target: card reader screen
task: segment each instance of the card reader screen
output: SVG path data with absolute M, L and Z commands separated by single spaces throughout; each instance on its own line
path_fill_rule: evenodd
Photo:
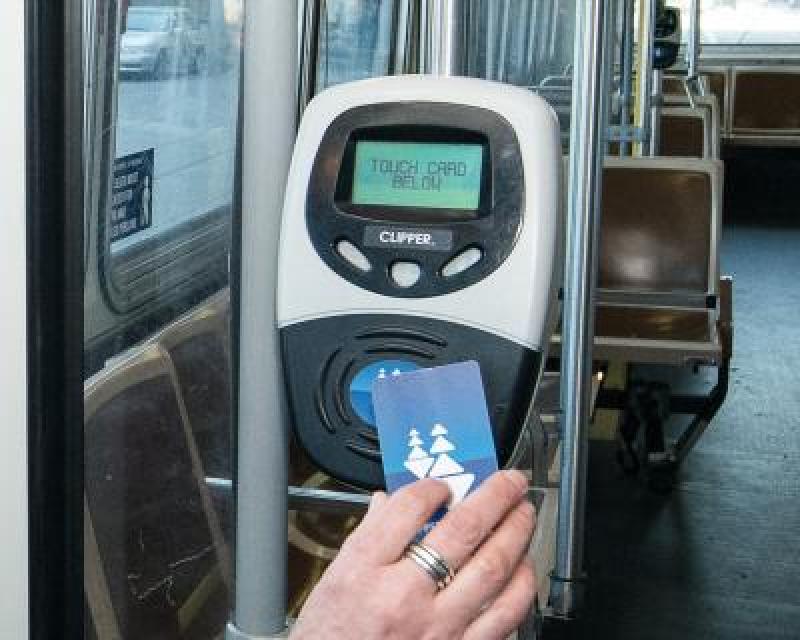
M 410 142 L 361 140 L 356 143 L 352 197 L 352 204 L 438 209 L 477 210 L 480 205 L 484 149 L 483 144 Z

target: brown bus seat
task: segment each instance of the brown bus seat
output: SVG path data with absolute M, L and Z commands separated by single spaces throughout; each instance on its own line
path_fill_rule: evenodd
M 660 146 L 658 155 L 669 157 L 687 157 L 719 159 L 721 136 L 719 110 L 715 96 L 695 97 L 695 106 L 689 106 L 687 98 L 675 96 L 663 96 L 663 106 L 660 111 Z
M 707 142 L 705 115 L 701 110 L 679 107 L 663 108 L 660 115 L 660 142 L 658 155 L 666 157 L 690 157 L 701 158 L 710 157 Z
M 733 70 L 732 109 L 732 137 L 737 142 L 748 144 L 761 144 L 794 146 L 800 143 L 800 67 L 785 66 L 738 68 Z
M 626 379 L 624 389 L 601 389 L 597 399 L 597 408 L 622 410 L 619 435 L 623 444 L 618 459 L 627 473 L 636 473 L 644 463 L 651 488 L 662 491 L 671 486 L 676 470 L 711 423 L 727 396 L 732 348 L 732 280 L 720 277 L 718 256 L 722 202 L 722 163 L 718 160 L 702 160 L 682 158 L 608 158 L 604 170 L 598 286 L 596 301 L 594 360 L 604 362 L 621 362 L 629 364 L 685 366 L 708 365 L 716 368 L 717 382 L 709 392 L 696 395 L 673 394 L 667 381 Z M 676 440 L 669 443 L 664 426 L 665 416 L 674 413 L 690 415 L 692 419 Z
M 700 73 L 700 77 L 706 89 L 706 95 L 715 97 L 719 112 L 719 123 L 723 136 L 728 132 L 729 124 L 729 98 L 730 94 L 729 69 L 724 67 L 707 67 Z M 685 76 L 664 75 L 662 85 L 662 92 L 665 98 L 670 99 L 677 98 L 681 99 L 683 103 L 688 104 L 685 85 Z
M 690 361 L 718 362 L 722 348 L 717 328 L 719 283 L 718 252 L 722 190 L 722 164 L 714 160 L 651 158 L 607 158 L 604 173 L 596 316 L 595 358 L 599 360 L 617 359 L 632 362 L 683 364 Z
M 85 547 L 85 586 L 92 623 L 101 638 L 188 638 L 201 640 L 218 637 L 229 612 L 230 565 L 219 525 L 202 476 L 200 461 L 168 354 L 159 345 L 149 344 L 94 376 L 85 385 L 85 446 L 86 450 L 84 531 Z

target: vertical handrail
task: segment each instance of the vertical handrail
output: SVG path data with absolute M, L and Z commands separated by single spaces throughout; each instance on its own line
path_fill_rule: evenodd
M 485 75 L 486 79 L 492 80 L 496 79 L 496 75 L 498 52 L 498 41 L 495 35 L 495 25 L 498 24 L 498 1 L 489 1 L 486 7 L 486 22 L 487 26 L 486 31 L 487 35 L 486 48 L 486 70 Z
M 636 124 L 642 131 L 642 142 L 637 146 L 640 155 L 644 155 L 648 149 L 646 145 L 652 135 L 653 127 L 652 119 L 653 69 L 657 0 L 642 0 L 639 27 L 639 36 L 638 59 L 636 81 L 637 88 L 636 101 Z
M 699 0 L 691 0 L 689 11 L 690 26 L 689 24 L 686 54 L 687 71 L 686 86 L 687 94 L 692 107 L 696 106 L 693 91 L 696 90 L 698 95 L 702 96 L 706 95 L 706 88 L 699 74 L 700 42 L 700 4 Z
M 593 301 L 596 276 L 596 251 L 602 163 L 602 141 L 605 118 L 602 107 L 604 0 L 584 0 L 577 3 L 571 129 L 571 146 L 568 194 L 567 235 L 567 257 L 564 292 L 561 401 L 562 415 L 561 474 L 556 545 L 556 563 L 552 581 L 551 604 L 556 615 L 571 618 L 580 606 L 582 587 L 588 435 L 590 408 L 594 320 Z
M 319 48 L 321 17 L 321 6 L 322 0 L 304 0 L 303 7 L 301 39 L 300 44 L 300 57 L 298 67 L 298 112 L 297 123 L 316 92 L 319 54 Z
M 622 50 L 621 63 L 621 90 L 620 95 L 621 99 L 620 124 L 623 131 L 627 129 L 631 119 L 631 108 L 633 104 L 635 41 L 633 31 L 635 15 L 635 0 L 619 0 L 623 3 L 622 16 L 622 40 L 621 44 Z M 619 156 L 631 156 L 631 143 L 623 139 L 619 144 Z
M 616 106 L 612 98 L 612 91 L 615 86 L 614 78 L 618 51 L 616 47 L 618 30 L 620 26 L 621 13 L 619 0 L 608 0 L 605 6 L 604 15 L 604 24 L 603 57 L 602 61 L 603 69 L 603 84 L 606 90 L 601 96 L 603 100 L 603 105 L 605 121 L 602 130 L 602 147 L 604 156 L 610 154 L 611 149 L 608 133 L 608 128 L 611 121 L 612 111 Z
M 283 381 L 275 309 L 279 230 L 284 192 L 296 129 L 298 84 L 297 67 L 297 0 L 262 0 L 248 3 L 245 20 L 243 81 L 241 255 L 240 302 L 246 313 L 239 313 L 239 336 L 240 354 L 239 377 L 236 540 L 236 580 L 234 613 L 226 632 L 228 640 L 248 640 L 285 637 L 286 626 L 288 543 L 288 456 L 289 430 L 284 408 Z
M 652 156 L 658 156 L 661 145 L 661 118 L 662 96 L 663 70 L 654 69 L 651 74 L 652 75 L 650 105 L 649 130 L 649 136 L 647 139 L 647 155 Z
M 527 56 L 524 63 L 526 82 L 532 85 L 537 84 L 536 69 L 537 43 L 541 36 L 535 32 L 541 23 L 540 18 L 542 7 L 542 0 L 533 0 L 530 22 L 528 28 Z
M 415 0 L 397 0 L 394 4 L 394 12 L 392 28 L 393 33 L 391 57 L 388 72 L 392 75 L 411 73 L 413 69 L 413 51 L 412 40 L 414 32 L 415 14 Z
M 424 0 L 423 23 L 420 34 L 421 40 L 422 63 L 421 68 L 423 73 L 442 76 L 461 75 L 463 66 L 464 36 L 464 10 L 463 3 L 467 0 Z
M 698 76 L 699 42 L 700 4 L 699 0 L 690 0 L 689 13 L 689 18 L 690 22 L 689 26 L 686 52 L 687 74 L 687 80 L 690 82 L 696 80 Z
M 511 28 L 511 0 L 502 0 L 503 7 L 498 34 L 498 48 L 497 67 L 495 79 L 499 81 L 504 82 L 508 80 L 508 61 L 511 36 L 510 32 Z

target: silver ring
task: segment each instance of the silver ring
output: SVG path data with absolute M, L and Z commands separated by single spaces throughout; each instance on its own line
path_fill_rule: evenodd
M 421 543 L 412 543 L 405 552 L 405 556 L 413 561 L 429 575 L 436 585 L 438 590 L 442 590 L 452 582 L 456 574 L 445 559 L 435 550 L 428 546 Z

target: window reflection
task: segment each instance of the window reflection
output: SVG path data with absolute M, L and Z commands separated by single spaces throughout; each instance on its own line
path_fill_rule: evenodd
M 389 70 L 393 8 L 393 0 L 373 0 L 366 2 L 359 0 L 326 0 L 323 4 L 321 17 L 317 87 L 318 91 L 336 84 L 387 74 Z
M 469 67 L 470 75 L 502 81 L 521 86 L 536 86 L 543 83 L 550 84 L 549 78 L 565 76 L 572 62 L 575 7 L 575 0 L 549 0 L 534 2 L 530 0 L 470 0 L 470 13 L 477 32 L 471 45 Z
M 227 287 L 239 94 L 243 0 L 129 0 L 87 3 L 87 11 L 99 11 L 87 23 L 90 89 L 87 99 L 87 191 L 90 195 L 85 236 L 88 266 L 85 290 L 85 360 L 89 377 L 84 386 L 85 479 L 84 524 L 87 638 L 138 640 L 215 640 L 223 636 L 232 601 L 232 548 L 234 532 L 232 493 L 212 487 L 206 479 L 232 477 L 230 303 Z
M 240 18 L 239 3 L 208 2 L 195 4 L 194 8 L 155 7 L 133 2 L 127 12 L 126 30 L 121 39 L 116 130 L 116 158 L 121 159 L 134 154 L 152 152 L 152 193 L 138 195 L 133 211 L 127 212 L 127 219 L 141 218 L 141 224 L 127 223 L 134 231 L 110 245 L 114 252 L 164 233 L 174 226 L 215 209 L 230 205 L 233 186 L 233 168 L 239 76 L 239 24 L 228 20 Z M 111 216 L 124 217 L 126 212 L 116 211 Z M 143 215 L 148 208 L 153 214 L 148 218 Z

